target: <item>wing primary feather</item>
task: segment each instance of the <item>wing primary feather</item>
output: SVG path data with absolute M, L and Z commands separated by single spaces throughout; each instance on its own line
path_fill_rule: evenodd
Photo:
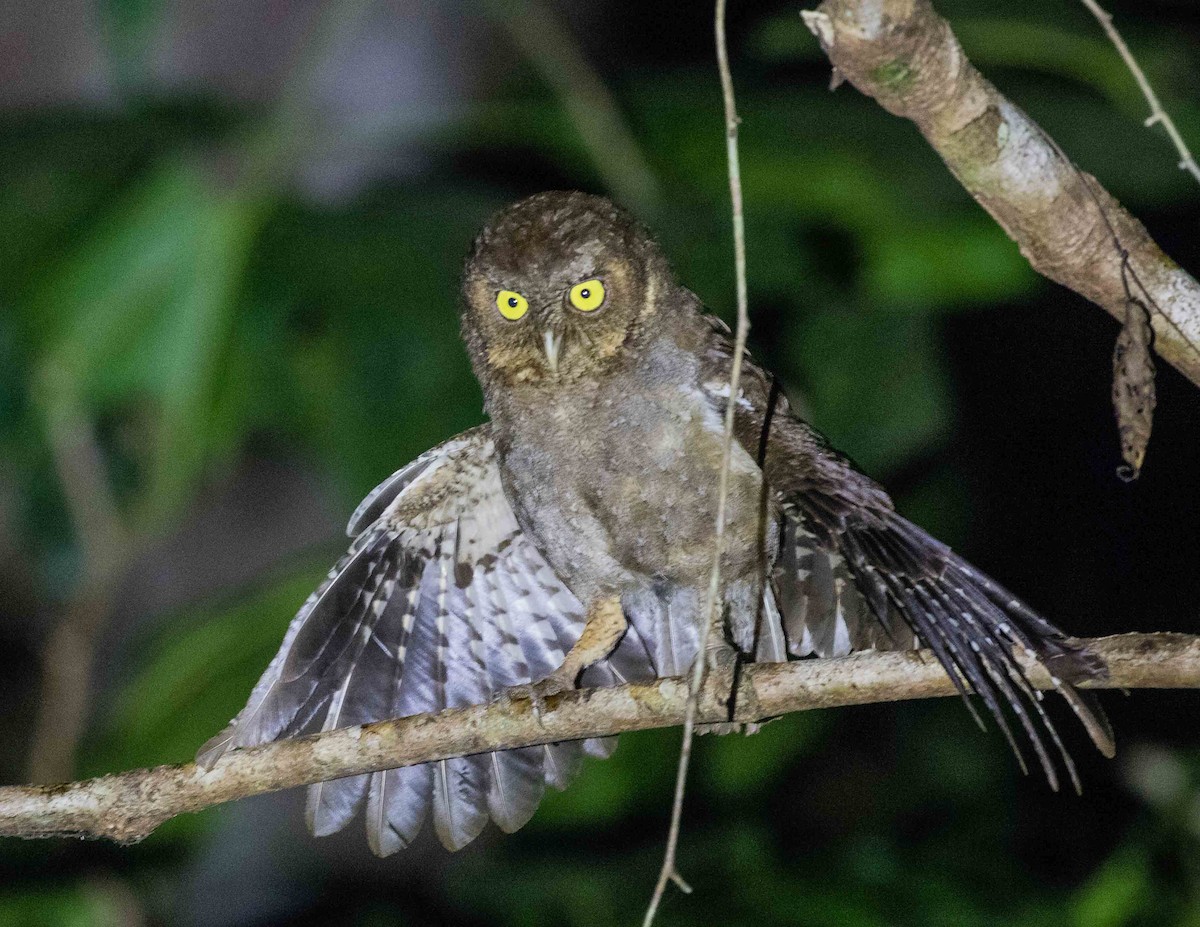
M 987 627 L 982 615 L 977 615 L 975 608 L 997 610 L 991 603 L 972 601 L 963 589 L 953 587 L 953 595 L 966 622 L 973 626 L 975 638 L 994 655 L 993 659 L 1003 668 L 1014 686 L 1023 694 L 1057 749 L 1077 793 L 1081 793 L 1082 788 L 1074 762 L 1062 741 L 1055 726 L 1044 710 L 1040 694 L 1031 685 L 1012 652 L 1011 647 L 1001 640 Z M 1025 727 L 1044 767 L 1054 767 L 1040 739 L 1036 734 L 1037 727 L 1022 709 L 1018 695 L 1002 684 L 1002 690 Z M 1002 612 L 991 615 L 993 626 L 997 617 L 1004 619 Z M 1057 789 L 1057 777 L 1051 779 L 1051 785 Z M 945 602 L 946 591 L 939 590 Z M 1032 648 L 1027 648 L 1027 652 L 1033 654 Z
M 1027 775 L 1029 771 L 1023 752 L 996 697 L 996 691 L 988 676 L 992 676 L 987 663 L 976 652 L 969 656 L 962 654 L 962 644 L 957 644 L 954 650 L 954 658 L 976 693 L 982 698 L 1003 734 L 1023 773 Z M 953 620 L 941 601 L 920 585 L 915 593 L 920 599 L 919 607 L 932 617 L 923 635 L 931 641 L 943 639 L 954 626 Z M 1036 739 L 1035 733 L 1030 740 Z M 1015 710 L 1020 715 L 1018 706 Z M 1050 777 L 1053 782 L 1052 771 Z
M 1032 685 L 1015 647 L 1043 666 L 1102 754 L 1112 755 L 1112 734 L 1102 710 L 1093 698 L 1070 684 L 1104 676 L 1104 661 L 898 513 L 886 492 L 830 447 L 819 433 L 790 413 L 785 399 L 774 422 L 775 385 L 770 375 L 750 361 L 743 366 L 745 399 L 739 405 L 735 426 L 742 449 L 757 456 L 781 514 L 780 549 L 770 580 L 790 654 L 824 656 L 843 648 L 847 635 L 852 649 L 929 646 L 981 728 L 984 724 L 972 691 L 994 717 L 1024 770 L 1020 732 L 1026 735 L 1052 788 L 1060 784 L 1055 750 L 1076 789 L 1080 786 L 1076 767 L 1043 705 L 1043 694 Z M 708 332 L 702 379 L 716 403 L 720 384 L 727 382 L 733 351 L 727 332 L 712 326 Z
M 1069 683 L 1082 679 L 1107 676 L 1107 667 L 1095 655 L 1075 645 L 1017 598 L 964 562 L 956 558 L 951 570 L 961 587 L 981 589 L 987 602 L 1004 623 L 1000 626 L 1004 632 L 1015 636 L 1027 654 L 1043 663 L 1049 673 L 1055 688 L 1071 708 L 1100 752 L 1110 759 L 1115 753 L 1114 735 L 1104 712 L 1094 697 L 1080 692 Z M 1021 625 L 1028 625 L 1036 635 L 1032 640 Z
M 901 599 L 902 613 L 921 628 L 921 632 L 952 678 L 959 674 L 984 702 L 1007 741 L 1023 773 L 1029 774 L 1024 756 L 1003 712 L 998 696 L 1004 695 L 1027 734 L 1049 783 L 1054 790 L 1058 789 L 1057 774 L 1037 733 L 1003 675 L 994 664 L 983 658 L 962 632 L 957 620 L 918 586 L 911 594 L 905 593 Z M 985 727 L 981 718 L 960 685 L 956 686 L 981 728 Z
M 413 549 L 410 545 L 409 550 L 413 558 L 411 583 L 404 601 L 401 628 L 404 638 L 404 670 L 400 683 L 397 717 L 437 710 L 434 688 L 435 666 L 437 641 L 436 630 L 428 619 L 428 609 L 423 610 L 428 551 Z M 388 771 L 387 831 L 381 834 L 381 850 L 410 845 L 418 835 L 431 809 L 433 790 L 433 764 L 421 765 Z M 419 612 L 424 620 L 418 620 Z
M 435 602 L 435 612 L 436 656 L 434 666 L 434 711 L 441 711 L 448 707 L 447 692 L 448 662 L 448 643 L 446 632 L 445 592 L 448 578 L 445 561 L 441 554 L 445 538 L 445 530 L 437 535 L 433 548 L 435 559 L 427 570 L 437 569 L 437 588 Z M 455 825 L 454 791 L 449 780 L 449 761 L 443 760 L 434 764 L 434 814 L 435 828 L 443 845 L 450 849 L 457 849 L 457 829 Z
M 472 648 L 471 631 L 461 620 L 461 597 L 454 569 L 461 517 L 450 518 L 439 538 L 432 570 L 436 573 L 437 668 L 435 678 L 438 689 L 438 709 L 459 707 L 483 701 L 483 684 Z M 439 761 L 434 788 L 434 824 L 439 838 L 448 850 L 460 849 L 477 837 L 487 822 L 488 758 L 484 755 L 460 757 Z
M 970 699 L 968 686 L 974 686 L 967 667 L 959 656 L 957 644 L 938 629 L 935 623 L 915 602 L 898 578 L 883 574 L 901 615 L 912 624 L 926 641 L 947 673 L 967 709 L 980 729 L 986 731 L 986 724 Z M 1023 770 L 1026 768 L 1018 750 L 1018 758 Z M 988 699 L 988 693 L 980 692 L 982 698 Z
M 1039 617 L 1035 623 L 1025 620 L 1025 613 L 1034 614 L 1011 595 L 964 563 L 946 547 L 900 517 L 888 512 L 879 525 L 844 526 L 837 542 L 846 552 L 858 587 L 880 623 L 885 624 L 887 611 L 869 591 L 885 582 L 900 613 L 915 635 L 933 650 L 954 680 L 962 680 L 983 699 L 1024 770 L 1024 761 L 1000 702 L 1006 701 L 1025 732 L 1051 787 L 1058 789 L 1057 769 L 1049 757 L 1041 732 L 1051 739 L 1074 786 L 1079 789 L 1078 772 L 1055 726 L 1042 707 L 1040 694 L 1031 685 L 1011 649 L 1017 647 L 1044 663 L 1057 652 L 1071 653 L 1059 631 Z M 1054 681 L 1103 753 L 1106 745 L 1101 712 L 1094 715 L 1068 684 Z M 961 695 L 964 687 L 955 681 Z
M 391 630 L 395 635 L 394 641 L 376 636 L 391 658 L 390 683 L 385 701 L 388 716 L 398 717 L 404 714 L 401 702 L 402 685 L 406 672 L 408 643 L 412 628 L 420 580 L 420 567 L 407 552 L 401 550 L 397 558 L 395 586 L 387 606 L 388 612 L 381 618 L 382 632 Z M 392 816 L 401 817 L 411 826 L 413 810 L 397 808 L 393 805 L 404 800 L 404 795 L 397 795 L 397 802 L 393 802 L 393 797 L 411 775 L 401 770 L 389 770 L 373 773 L 368 791 L 366 824 L 369 848 L 378 856 L 387 856 L 407 846 L 416 834 L 409 835 L 392 824 Z M 401 613 L 395 616 L 392 602 L 403 602 Z M 409 801 L 420 801 L 420 794 L 410 796 Z
M 200 748 L 196 760 L 201 767 L 210 768 L 228 749 L 271 741 L 285 731 L 304 699 L 291 699 L 295 703 L 289 708 L 286 703 L 275 711 L 270 719 L 263 718 L 269 706 L 279 699 L 278 692 L 284 672 L 303 634 L 311 631 L 313 625 L 328 617 L 321 606 L 336 585 L 351 582 L 362 559 L 368 556 L 378 536 L 363 535 L 338 562 L 318 588 L 306 601 L 290 624 L 280 648 L 252 692 L 245 706 L 223 731 Z
M 311 614 L 314 633 L 319 633 L 324 622 L 335 622 L 335 626 L 318 649 L 320 659 L 311 658 L 292 670 L 291 678 L 283 684 L 297 683 L 301 693 L 293 698 L 296 703 L 284 731 L 284 736 L 291 736 L 306 731 L 314 718 L 324 710 L 347 677 L 347 660 L 352 662 L 366 644 L 360 638 L 363 622 L 372 619 L 367 613 L 368 605 L 385 580 L 379 568 L 396 537 L 382 530 L 368 549 L 372 556 L 365 562 L 366 572 L 357 586 L 354 601 L 349 606 L 339 605 L 339 601 L 325 602 L 331 614 L 323 615 L 314 610 Z
M 388 584 L 388 571 L 378 569 L 388 554 L 386 547 L 373 558 L 369 586 L 360 590 L 355 608 L 355 618 L 348 623 L 353 624 L 353 649 L 348 666 L 340 667 L 341 678 L 332 696 L 322 730 L 331 730 L 342 726 L 343 713 L 359 667 L 359 659 L 374 633 L 374 624 L 381 611 L 380 605 L 386 605 L 386 589 Z M 309 787 L 307 806 L 307 820 L 310 831 L 316 836 L 324 836 L 341 830 L 353 817 L 365 796 L 369 776 L 357 776 L 326 782 L 319 782 Z M 381 591 L 385 596 L 380 600 Z

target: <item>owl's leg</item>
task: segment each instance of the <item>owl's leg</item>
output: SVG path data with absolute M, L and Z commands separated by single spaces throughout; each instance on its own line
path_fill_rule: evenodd
M 745 657 L 741 650 L 730 640 L 726 616 L 723 610 L 718 610 L 712 619 L 706 650 L 698 659 L 704 659 L 706 663 L 705 679 L 713 677 L 728 681 L 727 699 L 733 699 L 739 662 Z M 696 732 L 702 734 L 721 734 L 742 733 L 748 735 L 756 733 L 761 727 L 762 723 L 720 722 L 696 725 Z
M 532 686 L 535 703 L 539 697 L 543 698 L 576 688 L 582 673 L 589 667 L 610 655 L 628 630 L 628 622 L 618 597 L 611 597 L 594 600 L 588 610 L 585 625 L 580 637 L 565 656 L 562 664 L 547 677 Z
M 714 621 L 703 658 L 705 659 L 708 673 L 718 673 L 728 671 L 739 661 L 740 652 L 736 646 L 727 639 L 725 633 L 725 623 L 723 617 L 719 616 Z

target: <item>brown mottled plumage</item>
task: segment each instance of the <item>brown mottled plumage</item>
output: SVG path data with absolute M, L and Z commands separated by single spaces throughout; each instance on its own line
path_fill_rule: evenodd
M 574 684 L 603 685 L 684 673 L 697 657 L 700 616 L 709 574 L 731 359 L 729 335 L 676 280 L 656 243 L 642 227 L 606 199 L 553 191 L 523 200 L 501 212 L 479 236 L 464 268 L 462 330 L 492 420 L 430 451 L 385 481 L 359 506 L 348 527 L 355 544 L 293 620 L 281 649 L 236 720 L 200 752 L 207 764 L 226 750 L 300 733 L 482 702 L 518 686 L 551 692 Z M 1044 737 L 1049 736 L 1077 787 L 1074 768 L 1013 653 L 1022 650 L 1044 664 L 1100 749 L 1111 755 L 1112 740 L 1101 712 L 1070 684 L 1105 672 L 1102 662 L 919 528 L 897 515 L 888 496 L 778 400 L 772 411 L 768 374 L 747 361 L 737 408 L 723 565 L 725 626 L 729 642 L 748 659 L 776 661 L 873 649 L 931 648 L 963 693 L 976 692 L 1021 757 L 1009 718 L 1017 719 L 1052 786 L 1059 778 Z M 530 819 L 546 786 L 566 787 L 583 754 L 606 755 L 612 742 L 589 741 L 471 756 L 312 786 L 309 824 L 318 835 L 342 829 L 365 803 L 370 847 L 382 855 L 411 843 L 429 812 L 442 843 L 455 850 L 475 838 L 489 818 L 509 832 Z

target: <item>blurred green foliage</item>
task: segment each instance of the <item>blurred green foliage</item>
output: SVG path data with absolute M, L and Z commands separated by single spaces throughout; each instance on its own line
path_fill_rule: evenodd
M 481 419 L 480 398 L 457 337 L 456 276 L 471 237 L 492 210 L 548 179 L 599 190 L 597 159 L 532 67 L 518 63 L 487 96 L 423 140 L 433 166 L 415 181 L 379 185 L 335 206 L 312 203 L 292 186 L 295 123 L 212 100 L 144 100 L 113 112 L 8 113 L 0 127 L 0 453 L 17 494 L 20 530 L 48 589 L 70 575 L 76 549 L 44 433 L 54 415 L 82 413 L 97 423 L 116 496 L 133 531 L 148 539 L 175 528 L 251 445 L 329 474 L 347 511 L 372 484 L 420 451 Z M 681 865 L 697 894 L 669 899 L 661 922 L 901 925 L 1200 925 L 1200 879 L 1195 866 L 1200 824 L 1170 824 L 1174 810 L 1150 803 L 1098 867 L 1056 886 L 1021 865 L 1010 828 L 1013 768 L 998 738 L 977 735 L 958 705 L 933 705 L 898 716 L 882 708 L 782 718 L 755 737 L 701 741 Z M 751 290 L 758 350 L 796 391 L 799 404 L 836 443 L 881 479 L 934 457 L 955 428 L 955 401 L 940 340 L 944 315 L 1033 297 L 1042 286 L 1004 234 L 973 205 L 914 130 L 845 88 L 832 95 L 814 78 L 820 53 L 791 8 L 745 17 L 738 63 Z M 525 833 L 446 863 L 442 922 L 607 925 L 638 921 L 664 837 L 678 733 L 628 735 L 611 761 L 591 764 L 569 791 L 549 797 Z M 248 592 L 229 593 L 166 617 L 145 638 L 130 642 L 134 668 L 101 707 L 83 773 L 184 760 L 234 713 L 273 652 L 292 613 L 325 570 L 324 554 Z M 1118 59 L 1083 14 L 1054 23 L 1031 1 L 992 9 L 985 19 L 966 1 L 944 4 L 971 56 L 1133 210 L 1199 201 L 1162 137 L 1140 127 L 1144 106 Z M 719 313 L 732 307 L 732 264 L 718 91 L 707 64 L 622 72 L 609 81 L 664 195 L 647 214 L 685 282 Z M 25 876 L 28 887 L 0 885 L 0 924 L 93 925 L 122 923 L 119 900 L 88 875 L 63 883 Z M 1195 38 L 1130 29 L 1130 38 L 1188 138 L 1200 140 Z M 953 542 L 968 516 L 961 487 L 936 465 L 899 502 Z M 150 842 L 179 854 L 162 862 L 149 847 L 128 851 L 129 866 L 167 882 L 204 848 L 217 816 L 176 821 Z M 139 87 L 138 55 L 158 6 L 150 0 L 101 4 L 125 84 Z M 396 924 L 388 893 L 367 894 L 344 923 Z M 1180 753 L 1181 795 L 1200 796 L 1200 757 Z M 825 768 L 822 756 L 858 759 L 844 770 Z

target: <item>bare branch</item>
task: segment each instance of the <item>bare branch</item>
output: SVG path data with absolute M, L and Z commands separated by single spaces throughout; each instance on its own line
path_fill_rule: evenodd
M 1113 23 L 1111 14 L 1104 10 L 1093 0 L 1080 0 L 1099 22 L 1135 79 L 1152 112 L 1145 122 L 1147 129 L 1156 124 L 1162 124 L 1181 159 L 1178 164 L 1179 169 L 1187 171 L 1200 183 L 1200 168 L 1171 118 L 1162 106 L 1148 79 Z
M 531 61 L 558 96 L 571 122 L 579 134 L 595 168 L 617 199 L 648 214 L 658 210 L 661 197 L 655 174 L 612 94 L 591 64 L 555 6 L 539 0 L 522 0 L 518 3 L 493 1 L 490 5 L 514 42 Z
M 55 370 L 44 370 L 40 380 L 43 418 L 57 473 L 76 536 L 81 566 L 79 579 L 49 633 L 41 657 L 42 679 L 29 763 L 29 776 L 35 781 L 53 781 L 73 775 L 76 749 L 86 721 L 96 644 L 111 615 L 115 588 L 129 560 L 131 547 L 113 496 L 94 426 Z
M 749 329 L 744 214 L 738 144 L 739 125 L 726 34 L 726 0 L 716 0 L 714 11 L 714 33 L 719 76 L 724 104 L 728 181 L 730 191 L 734 246 L 737 312 L 735 339 L 724 423 L 723 446 L 714 537 L 714 551 L 699 648 L 691 674 L 690 693 L 684 720 L 681 748 L 666 847 L 660 873 L 643 921 L 643 927 L 651 926 L 668 884 L 672 881 L 686 893 L 692 891 L 676 870 L 675 866 L 695 726 L 714 626 L 722 622 L 724 613 L 721 607 L 721 563 L 724 552 L 726 519 L 733 437 L 742 366 Z
M 1093 301 L 1124 323 L 1129 301 L 1126 279 L 1132 277 L 1136 296 L 1151 309 L 1157 353 L 1200 386 L 1200 284 L 1161 251 L 1143 226 L 1091 177 L 1080 171 L 1030 118 L 1006 98 L 970 64 L 948 23 L 924 0 L 827 0 L 816 10 L 802 13 L 807 26 L 816 34 L 837 72 L 892 113 L 912 120 L 971 195 L 998 221 L 1037 271 Z
M 525 699 L 375 723 L 232 752 L 207 771 L 191 764 L 142 769 L 60 786 L 13 786 L 0 788 L 0 836 L 41 837 L 104 837 L 123 842 L 140 841 L 167 819 L 237 799 L 326 780 L 469 754 L 679 725 L 684 719 L 688 697 L 688 680 L 674 677 L 650 684 L 573 691 L 548 698 L 539 715 Z M 950 680 L 931 653 L 918 651 L 746 666 L 738 682 L 735 720 L 749 724 L 795 711 L 957 694 Z M 1200 636 L 1179 634 L 1126 634 L 1086 642 L 1109 665 L 1110 678 L 1081 684 L 1093 688 L 1200 688 Z M 698 721 L 726 722 L 728 709 L 720 679 L 703 691 Z M 1046 690 L 1053 685 L 1043 669 L 1021 657 L 1034 685 Z

